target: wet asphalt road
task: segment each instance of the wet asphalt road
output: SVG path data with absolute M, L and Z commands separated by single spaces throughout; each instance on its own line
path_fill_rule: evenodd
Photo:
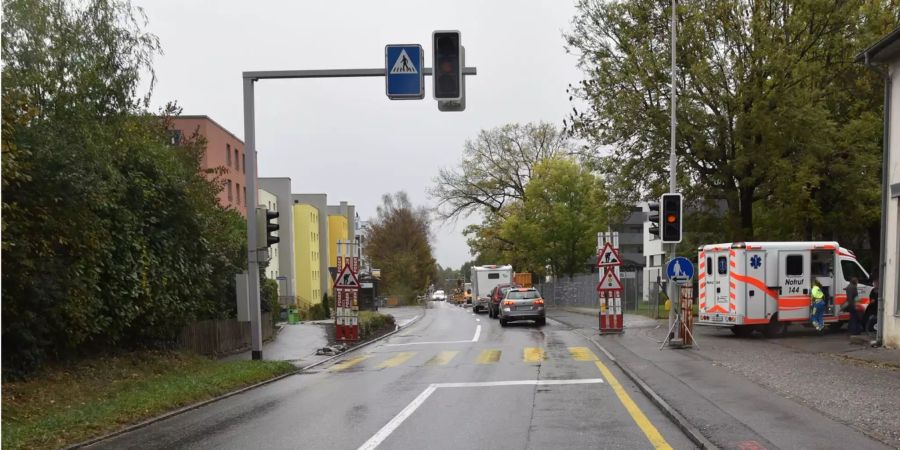
M 542 328 L 527 322 L 502 328 L 496 320 L 439 301 L 416 323 L 392 337 L 307 372 L 208 405 L 97 444 L 90 448 L 129 449 L 195 448 L 202 449 L 347 449 L 366 448 L 393 449 L 539 449 L 694 448 L 691 442 L 641 394 L 615 366 L 585 338 L 552 319 Z

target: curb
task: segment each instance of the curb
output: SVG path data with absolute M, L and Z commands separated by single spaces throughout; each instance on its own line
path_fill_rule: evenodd
M 80 442 L 63 448 L 65 450 L 79 449 L 124 434 L 146 427 L 150 425 L 170 418 L 205 406 L 218 401 L 270 384 L 288 377 L 302 373 L 310 369 L 326 363 L 391 336 L 414 324 L 424 316 L 423 312 L 402 326 L 396 326 L 395 330 L 378 337 L 357 345 L 341 353 L 320 361 L 264 381 L 196 403 L 171 411 L 99 437 Z
M 615 357 L 591 336 L 587 336 L 576 331 L 574 332 L 587 339 L 602 352 L 635 384 L 661 412 L 666 416 L 696 445 L 700 448 L 707 450 L 715 450 L 719 448 L 709 440 L 694 426 L 683 416 L 663 399 L 648 385 L 642 380 L 629 368 Z M 549 317 L 574 329 L 579 328 L 569 323 L 554 317 Z

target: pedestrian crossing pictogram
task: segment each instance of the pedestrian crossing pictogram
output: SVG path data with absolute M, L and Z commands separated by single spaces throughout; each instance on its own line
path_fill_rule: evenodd
M 415 66 L 405 50 L 402 50 L 396 61 L 392 67 L 390 74 L 418 74 L 418 72 L 415 67 Z

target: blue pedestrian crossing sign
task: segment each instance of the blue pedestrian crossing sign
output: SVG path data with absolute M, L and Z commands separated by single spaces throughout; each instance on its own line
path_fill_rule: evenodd
M 417 44 L 409 45 L 385 45 L 385 66 L 386 94 L 391 100 L 404 99 L 423 99 L 425 95 L 424 84 L 424 52 L 422 46 Z
M 677 284 L 682 285 L 690 283 L 694 274 L 693 264 L 687 258 L 681 257 L 676 257 L 668 262 L 666 270 L 667 278 Z

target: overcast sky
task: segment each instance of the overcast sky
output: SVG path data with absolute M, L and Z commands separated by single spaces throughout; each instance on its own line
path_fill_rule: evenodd
M 477 66 L 478 76 L 467 78 L 467 108 L 465 112 L 439 112 L 431 93 L 431 79 L 426 77 L 426 99 L 419 101 L 389 101 L 385 95 L 384 78 L 316 80 L 265 80 L 257 83 L 256 92 L 258 166 L 261 177 L 291 177 L 294 193 L 325 192 L 331 205 L 343 200 L 355 205 L 362 220 L 372 217 L 383 193 L 405 190 L 416 205 L 435 205 L 425 192 L 439 168 L 457 165 L 465 141 L 484 129 L 517 122 L 547 121 L 559 125 L 571 107 L 564 89 L 582 78 L 574 56 L 565 53 L 563 36 L 575 12 L 573 0 L 357 1 L 232 1 L 136 0 L 148 15 L 148 29 L 160 38 L 165 54 L 154 61 L 158 82 L 153 96 L 155 107 L 176 99 L 186 114 L 207 115 L 241 138 L 243 134 L 241 72 L 260 70 L 358 68 L 384 68 L 384 45 L 420 43 L 426 51 L 426 67 L 431 65 L 430 33 L 437 29 L 460 29 L 468 66 Z M 435 256 L 439 264 L 457 268 L 471 257 L 461 231 L 466 222 L 454 224 L 434 223 Z

